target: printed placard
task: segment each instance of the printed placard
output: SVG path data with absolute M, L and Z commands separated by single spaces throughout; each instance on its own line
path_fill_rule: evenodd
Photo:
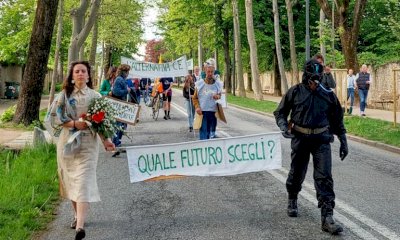
M 266 133 L 239 137 L 225 138 L 170 144 L 139 146 L 126 147 L 131 182 L 137 182 L 161 176 L 181 175 L 192 176 L 222 176 L 277 169 L 282 167 L 282 157 L 280 137 L 281 133 Z
M 130 102 L 124 101 L 114 98 L 107 96 L 104 98 L 107 99 L 117 111 L 119 114 L 116 118 L 117 121 L 125 123 L 132 125 L 136 125 L 135 124 L 139 115 L 140 109 L 140 105 L 136 104 Z

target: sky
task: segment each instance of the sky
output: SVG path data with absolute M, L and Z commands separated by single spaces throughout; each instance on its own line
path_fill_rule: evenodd
M 153 39 L 158 38 L 155 33 L 157 32 L 157 28 L 155 25 L 158 15 L 158 11 L 156 7 L 151 7 L 146 8 L 143 20 L 145 33 L 144 31 L 143 39 L 147 41 Z M 145 53 L 145 45 L 147 44 L 143 44 L 139 46 L 139 51 L 138 51 L 140 55 L 144 55 Z M 144 58 L 140 56 L 136 55 L 134 57 L 139 60 L 144 60 Z

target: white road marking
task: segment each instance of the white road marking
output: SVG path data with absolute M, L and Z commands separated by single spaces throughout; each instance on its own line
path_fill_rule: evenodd
M 349 205 L 342 201 L 336 198 L 335 200 L 336 204 L 335 208 L 340 209 L 344 212 L 350 215 L 367 226 L 383 236 L 388 239 L 393 240 L 400 239 L 400 237 L 396 233 L 384 226 L 376 222 Z M 353 232 L 358 236 L 363 239 L 373 240 L 378 239 L 362 227 L 337 211 L 335 211 L 335 217 L 338 221 L 342 223 Z M 317 206 L 315 199 L 315 193 L 314 186 L 305 180 L 303 183 L 303 188 L 300 195 L 307 200 Z M 289 171 L 283 167 L 279 170 L 272 170 L 267 172 L 270 174 L 282 183 L 286 185 L 286 177 Z M 178 105 L 172 102 L 172 104 L 178 111 L 187 116 L 187 113 Z M 227 137 L 232 137 L 229 133 L 221 130 L 217 132 Z M 283 173 L 279 173 L 280 170 Z

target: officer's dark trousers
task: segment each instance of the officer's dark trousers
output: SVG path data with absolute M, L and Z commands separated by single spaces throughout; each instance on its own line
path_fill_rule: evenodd
M 290 199 L 297 199 L 297 196 L 301 189 L 301 186 L 305 178 L 310 157 L 310 153 L 313 157 L 313 163 L 314 171 L 313 175 L 315 188 L 318 201 L 318 208 L 325 204 L 333 209 L 335 196 L 333 189 L 333 182 L 331 170 L 332 166 L 331 147 L 329 142 L 323 143 L 320 141 L 313 139 L 312 136 L 301 135 L 292 139 L 291 144 L 292 151 L 291 156 L 292 161 L 286 184 L 287 189 Z

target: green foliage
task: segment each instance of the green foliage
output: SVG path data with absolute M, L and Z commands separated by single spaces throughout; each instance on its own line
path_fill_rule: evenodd
M 9 122 L 12 121 L 13 118 L 15 114 L 16 108 L 17 105 L 14 105 L 6 109 L 0 117 L 0 122 L 3 123 Z
M 29 239 L 33 232 L 44 229 L 53 217 L 53 212 L 56 207 L 56 203 L 58 199 L 58 184 L 56 170 L 56 149 L 54 145 L 43 145 L 33 148 L 27 148 L 18 153 L 5 150 L 0 151 L 0 239 Z
M 6 1 L 0 5 L 0 62 L 7 64 L 22 64 L 26 62 L 27 53 L 33 22 L 35 11 L 35 1 L 17 0 L 12 1 Z
M 0 128 L 4 128 L 20 130 L 27 131 L 31 131 L 33 130 L 35 126 L 40 128 L 44 129 L 43 126 L 42 122 L 44 121 L 44 117 L 46 116 L 47 109 L 43 109 L 39 111 L 39 120 L 34 120 L 31 125 L 26 126 L 23 124 L 16 124 L 12 122 L 11 121 L 15 112 L 15 110 L 14 108 L 11 119 L 8 121 L 2 121 L 0 118 Z M 16 107 L 16 104 L 15 106 L 12 107 Z M 11 106 L 9 109 L 12 108 Z

